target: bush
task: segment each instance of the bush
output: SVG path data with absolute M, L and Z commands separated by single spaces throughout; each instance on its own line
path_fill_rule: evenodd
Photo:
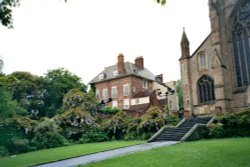
M 79 141 L 81 143 L 86 143 L 99 142 L 108 141 L 109 139 L 107 133 L 106 134 L 103 130 L 99 129 L 93 129 L 89 131 L 85 133 L 84 133 Z
M 60 134 L 61 130 L 59 126 L 57 125 L 53 119 L 45 119 L 45 120 L 38 124 L 38 125 L 34 130 L 35 134 L 33 139 L 31 141 L 32 145 L 38 148 L 39 149 L 56 147 L 65 145 L 66 143 L 67 145 L 67 140 Z
M 0 146 L 0 157 L 6 156 L 10 154 L 9 153 L 8 149 L 4 146 Z
M 50 148 L 52 148 L 62 146 L 67 144 L 67 140 L 61 135 L 59 133 L 55 132 L 51 131 L 53 132 L 47 131 L 49 132 L 40 133 L 36 134 L 34 138 L 33 138 L 31 142 L 32 144 L 33 145 L 39 149 Z
M 110 139 L 114 139 L 119 140 L 123 139 L 125 134 L 127 133 L 128 125 L 129 124 L 131 120 L 127 114 L 123 111 L 119 111 L 118 113 L 114 115 L 111 119 L 107 120 L 104 124 L 105 131 L 107 132 Z
M 162 112 L 156 107 L 151 107 L 141 118 L 142 121 L 140 123 L 138 127 L 140 134 L 144 134 L 145 137 L 149 137 L 159 130 L 159 129 L 165 125 L 165 120 Z
M 199 126 L 194 133 L 191 134 L 191 136 L 189 136 L 187 140 L 190 141 L 198 140 L 202 139 L 209 138 L 209 132 L 208 127 L 204 126 Z
M 10 142 L 8 146 L 8 150 L 12 153 L 19 154 L 17 153 L 22 153 L 35 150 L 36 149 L 35 147 L 31 147 L 30 144 L 29 140 L 27 139 L 12 138 L 11 140 L 10 138 Z
M 100 110 L 101 113 L 106 114 L 115 114 L 119 112 L 119 109 L 118 108 L 114 108 L 109 106 L 106 106 Z
M 222 123 L 215 123 L 217 124 L 211 123 L 213 124 L 210 124 L 208 128 L 209 130 L 209 136 L 213 138 L 220 138 L 225 137 L 226 133 L 225 131 Z

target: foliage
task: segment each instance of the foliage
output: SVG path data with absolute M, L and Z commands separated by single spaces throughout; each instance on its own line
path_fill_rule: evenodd
M 170 125 L 168 126 L 173 126 L 177 125 L 180 121 L 180 118 L 177 116 L 173 114 L 169 114 L 171 115 L 165 116 L 165 124 Z
M 28 72 L 15 72 L 7 76 L 5 82 L 8 89 L 9 90 L 14 93 L 13 94 L 13 99 L 17 101 L 19 106 L 26 109 L 31 117 L 33 118 L 37 118 L 41 117 L 45 115 L 44 98 L 44 91 L 45 93 L 44 84 L 44 79 L 43 77 L 39 77 Z
M 69 90 L 78 88 L 79 89 L 84 92 L 86 92 L 86 87 L 81 81 L 80 77 L 77 76 L 66 70 L 62 68 L 61 69 L 49 70 L 45 77 L 46 89 L 45 97 L 46 115 L 47 116 L 51 117 L 57 114 L 59 110 L 62 105 L 64 96 Z
M 179 79 L 176 84 L 176 86 L 178 97 L 178 101 L 179 109 L 180 111 L 184 110 L 184 106 L 183 95 L 182 87 L 182 83 Z
M 240 112 L 228 113 L 227 113 L 223 115 L 217 116 L 215 124 L 212 124 L 209 128 L 211 137 L 223 137 L 242 136 L 250 136 L 250 109 L 246 109 L 246 110 Z
M 220 138 L 225 137 L 226 134 L 224 128 L 223 129 L 223 124 L 221 123 L 217 123 L 215 124 L 213 123 L 209 125 L 209 136 L 213 138 Z
M 46 118 L 45 120 L 38 124 L 39 125 L 35 127 L 34 132 L 34 137 L 31 142 L 32 144 L 33 145 L 39 149 L 47 148 L 51 148 L 65 145 L 66 143 L 67 145 L 67 141 L 60 133 L 61 129 L 60 128 L 53 119 L 48 119 Z
M 191 141 L 203 139 L 209 138 L 209 131 L 207 127 L 205 126 L 199 126 L 198 129 L 191 134 L 192 135 L 188 137 L 187 141 Z
M 30 151 L 35 149 L 30 146 L 29 140 L 31 137 L 33 133 L 33 127 L 37 125 L 37 122 L 30 119 L 26 117 L 13 117 L 15 118 L 11 118 L 0 121 L 0 135 L 1 133 L 0 141 L 0 145 L 4 146 L 8 151 L 6 152 L 11 154 L 16 153 L 14 154 Z M 3 155 L 7 154 L 5 152 Z
M 7 27 L 12 28 L 13 26 L 12 9 L 14 7 L 19 6 L 19 0 L 3 0 L 0 4 L 0 20 L 2 24 L 3 25 Z
M 16 115 L 20 115 L 25 116 L 27 113 L 23 108 L 19 107 L 15 101 L 13 101 L 10 93 L 4 89 L 4 87 L 0 85 L 0 120 L 3 119 L 12 117 Z
M 63 108 L 66 110 L 75 108 L 79 107 L 92 113 L 95 113 L 97 110 L 97 105 L 98 103 L 95 97 L 95 94 L 91 91 L 85 93 L 83 92 L 79 89 L 70 89 L 67 94 L 65 94 L 63 101 Z
M 129 122 L 127 132 L 124 137 L 124 140 L 135 140 L 139 139 L 140 140 L 144 140 L 145 138 L 146 137 L 142 137 L 142 136 L 139 132 L 138 127 L 141 121 L 141 119 L 133 119 Z
M 80 143 L 90 143 L 99 142 L 108 141 L 109 139 L 107 134 L 104 130 L 99 127 L 100 128 L 93 128 L 89 130 L 85 133 L 82 136 L 80 140 Z
M 109 106 L 106 106 L 102 108 L 99 112 L 103 113 L 104 114 L 115 114 L 119 112 L 120 110 L 118 108 L 114 108 Z
M 63 133 L 65 137 L 70 139 L 77 140 L 85 133 L 90 129 L 96 127 L 95 119 L 92 117 L 90 113 L 83 109 L 79 107 L 77 108 L 75 108 L 67 110 L 64 114 L 56 116 L 55 119 L 55 120 L 59 126 L 63 129 Z
M 9 153 L 8 149 L 4 146 L 0 146 L 0 157 L 6 156 L 10 154 Z
M 123 111 L 120 111 L 116 114 L 110 119 L 105 122 L 104 125 L 105 130 L 107 131 L 110 139 L 116 139 L 118 140 L 123 138 L 127 131 L 128 125 L 131 120 L 127 113 Z
M 155 0 L 156 2 L 162 5 L 165 5 L 167 1 L 168 0 Z
M 158 131 L 161 127 L 165 125 L 165 122 L 163 114 L 157 107 L 151 107 L 141 118 L 142 121 L 140 123 L 138 127 L 141 132 L 148 134 L 147 137 L 151 136 L 152 134 Z

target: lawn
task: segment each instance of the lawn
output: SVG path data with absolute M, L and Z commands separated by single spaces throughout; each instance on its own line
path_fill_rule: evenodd
M 83 167 L 250 167 L 250 138 L 235 138 L 231 139 L 206 140 L 193 142 L 186 142 L 178 144 L 171 146 L 158 148 L 125 156 L 115 158 L 107 160 L 86 165 Z
M 12 157 L 8 157 L 0 158 L 0 166 L 5 167 L 24 167 L 31 166 L 39 164 L 58 160 L 65 159 L 82 155 L 108 150 L 137 144 L 144 143 L 146 143 L 143 141 L 116 141 L 112 142 L 104 142 L 98 143 L 84 144 L 80 144 L 63 147 L 54 148 L 31 152 L 17 155 L 18 156 Z

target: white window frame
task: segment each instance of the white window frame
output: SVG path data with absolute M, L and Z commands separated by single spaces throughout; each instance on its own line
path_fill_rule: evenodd
M 138 98 L 135 99 L 135 104 L 139 104 L 140 103 L 140 99 Z
M 118 71 L 116 70 L 117 71 L 113 71 L 113 76 L 117 76 L 118 75 Z
M 107 100 L 109 97 L 108 92 L 108 88 L 106 88 L 102 90 L 102 96 L 104 100 Z
M 117 108 L 118 107 L 118 103 L 116 99 L 115 101 L 112 101 L 112 106 L 113 108 Z
M 130 105 L 130 103 L 129 99 L 124 99 L 123 102 L 123 109 L 129 109 Z
M 129 84 L 125 84 L 124 86 L 123 84 L 123 95 L 125 96 L 129 96 Z
M 142 86 L 144 89 L 148 89 L 148 81 L 144 79 L 142 85 Z
M 111 94 L 112 98 L 116 98 L 118 95 L 117 86 L 113 86 L 111 89 Z

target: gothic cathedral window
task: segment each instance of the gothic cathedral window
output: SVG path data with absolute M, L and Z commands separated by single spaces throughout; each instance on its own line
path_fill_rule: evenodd
M 215 100 L 215 94 L 214 81 L 211 77 L 207 75 L 203 75 L 198 81 L 197 86 L 198 86 L 199 96 L 199 102 L 202 103 L 211 101 Z
M 244 1 L 237 11 L 234 20 L 232 35 L 233 50 L 234 56 L 234 62 L 236 73 L 237 86 L 239 87 L 248 85 L 250 82 L 250 31 L 250 1 Z

